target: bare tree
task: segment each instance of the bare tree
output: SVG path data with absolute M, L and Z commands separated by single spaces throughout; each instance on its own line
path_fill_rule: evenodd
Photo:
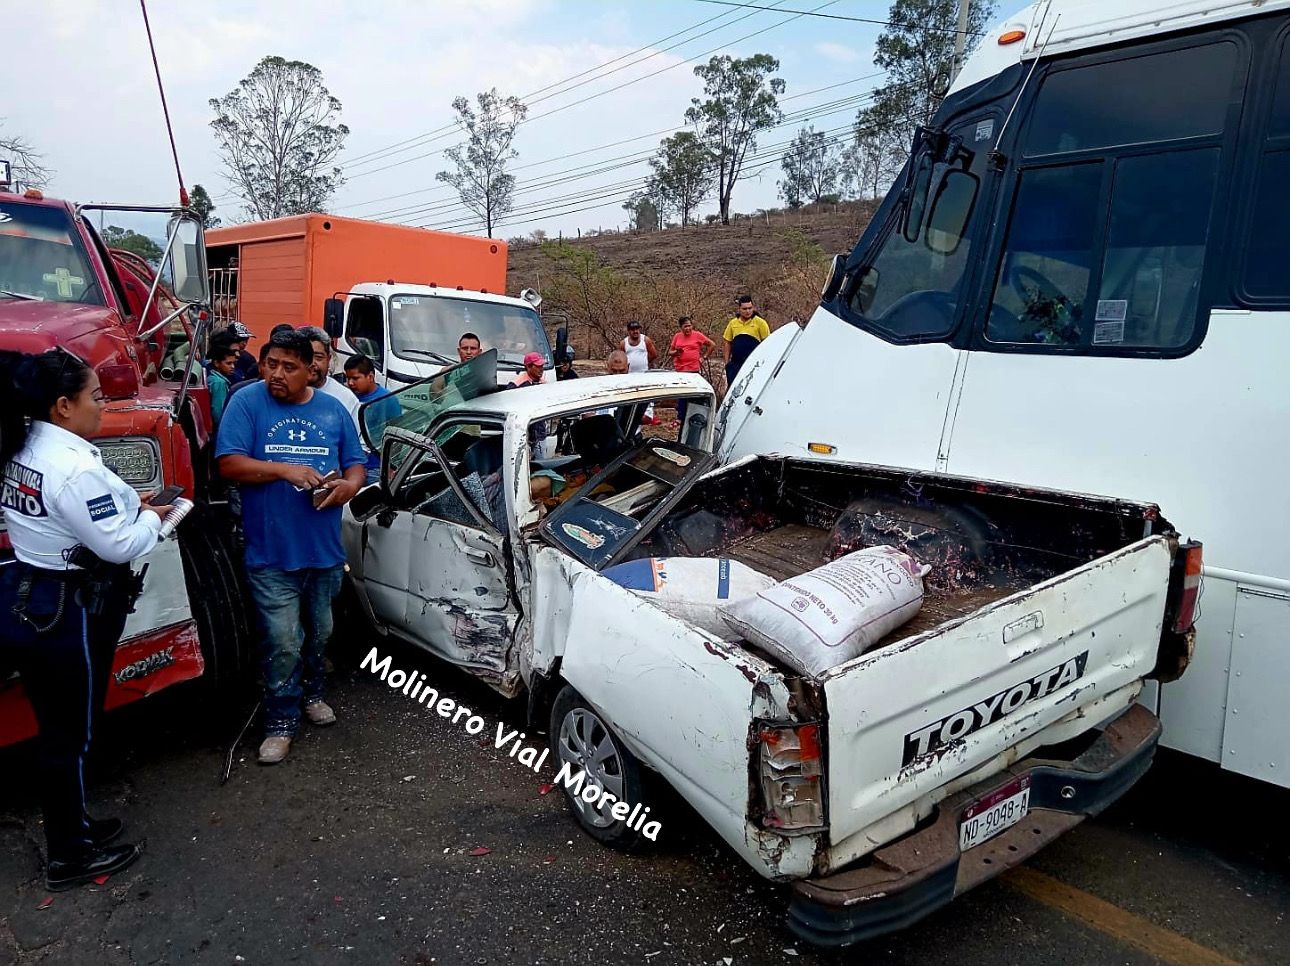
M 782 117 L 777 98 L 786 89 L 784 80 L 769 76 L 779 70 L 779 60 L 767 54 L 757 54 L 747 58 L 735 59 L 728 56 L 713 56 L 708 64 L 695 66 L 694 73 L 704 81 L 705 100 L 694 98 L 684 117 L 695 126 L 712 156 L 717 172 L 718 202 L 722 223 L 729 224 L 731 195 L 748 152 L 756 148 L 756 133 L 777 123 Z
M 448 184 L 456 190 L 463 205 L 483 220 L 488 237 L 492 237 L 494 228 L 512 207 L 515 179 L 505 168 L 519 154 L 512 146 L 516 130 L 527 114 L 527 108 L 516 96 L 503 97 L 494 89 L 476 94 L 477 109 L 464 97 L 457 97 L 452 103 L 459 126 L 466 135 L 466 140 L 445 150 L 444 155 L 455 164 L 455 171 L 440 171 L 435 179 Z
M 11 167 L 11 175 L 16 185 L 40 188 L 48 184 L 54 173 L 43 164 L 43 155 L 35 150 L 29 141 L 22 136 L 9 134 L 0 134 L 0 160 L 9 160 Z
M 216 116 L 211 124 L 233 193 L 241 199 L 249 216 L 260 220 L 322 210 L 343 180 L 341 169 L 334 163 L 350 130 L 338 121 L 342 105 L 324 86 L 320 70 L 309 64 L 268 55 L 229 95 L 208 101 Z

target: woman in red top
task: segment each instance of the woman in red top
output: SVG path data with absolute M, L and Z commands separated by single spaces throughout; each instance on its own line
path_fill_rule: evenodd
M 674 370 L 680 372 L 701 372 L 701 362 L 707 359 L 715 347 L 715 343 L 705 335 L 695 329 L 690 317 L 684 316 L 678 320 L 680 330 L 672 339 L 670 350 Z
M 715 348 L 715 343 L 708 337 L 695 329 L 692 320 L 689 316 L 683 316 L 678 319 L 680 331 L 673 337 L 670 348 L 670 355 L 676 372 L 700 372 L 702 362 L 706 360 Z M 684 399 L 677 402 L 678 441 L 685 441 L 685 422 L 687 407 Z

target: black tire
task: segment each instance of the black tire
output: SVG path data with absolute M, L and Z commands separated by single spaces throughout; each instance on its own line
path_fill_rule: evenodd
M 580 784 L 583 789 L 594 786 L 602 788 L 630 806 L 643 808 L 644 768 L 599 715 L 572 686 L 565 685 L 558 694 L 551 710 L 549 737 L 555 767 L 559 768 L 566 762 L 571 763 L 573 775 L 585 770 L 588 777 Z M 606 801 L 590 804 L 578 797 L 576 791 L 561 782 L 560 786 L 571 811 L 584 831 L 601 843 L 619 850 L 630 851 L 640 846 L 642 839 L 641 831 L 629 826 L 626 819 L 616 819 L 609 813 L 612 803 Z
M 181 526 L 178 535 L 191 611 L 197 626 L 200 644 L 206 668 L 202 678 L 204 690 L 222 694 L 228 687 L 247 682 L 255 653 L 254 608 L 242 573 L 242 553 L 234 538 L 233 521 L 218 509 L 199 504 Z

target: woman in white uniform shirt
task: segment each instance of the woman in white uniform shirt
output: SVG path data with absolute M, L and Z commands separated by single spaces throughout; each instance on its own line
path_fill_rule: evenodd
M 0 502 L 16 559 L 0 563 L 0 670 L 18 669 L 39 724 L 38 755 L 41 800 L 48 848 L 47 884 L 51 890 L 65 889 L 123 869 L 140 855 L 135 845 L 108 845 L 123 829 L 119 819 L 91 820 L 86 809 L 84 770 L 96 713 L 101 709 L 112 657 L 132 602 L 129 561 L 153 549 L 168 506 L 150 506 L 103 464 L 97 449 L 87 441 L 99 431 L 104 401 L 95 372 L 66 350 L 56 349 L 36 355 L 0 351 Z M 99 558 L 97 589 L 84 570 L 67 559 L 79 545 Z

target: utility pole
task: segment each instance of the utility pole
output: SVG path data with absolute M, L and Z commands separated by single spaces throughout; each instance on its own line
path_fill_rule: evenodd
M 969 22 L 970 0 L 958 0 L 958 16 L 957 31 L 955 39 L 953 75 L 950 82 L 962 70 L 967 33 Z

